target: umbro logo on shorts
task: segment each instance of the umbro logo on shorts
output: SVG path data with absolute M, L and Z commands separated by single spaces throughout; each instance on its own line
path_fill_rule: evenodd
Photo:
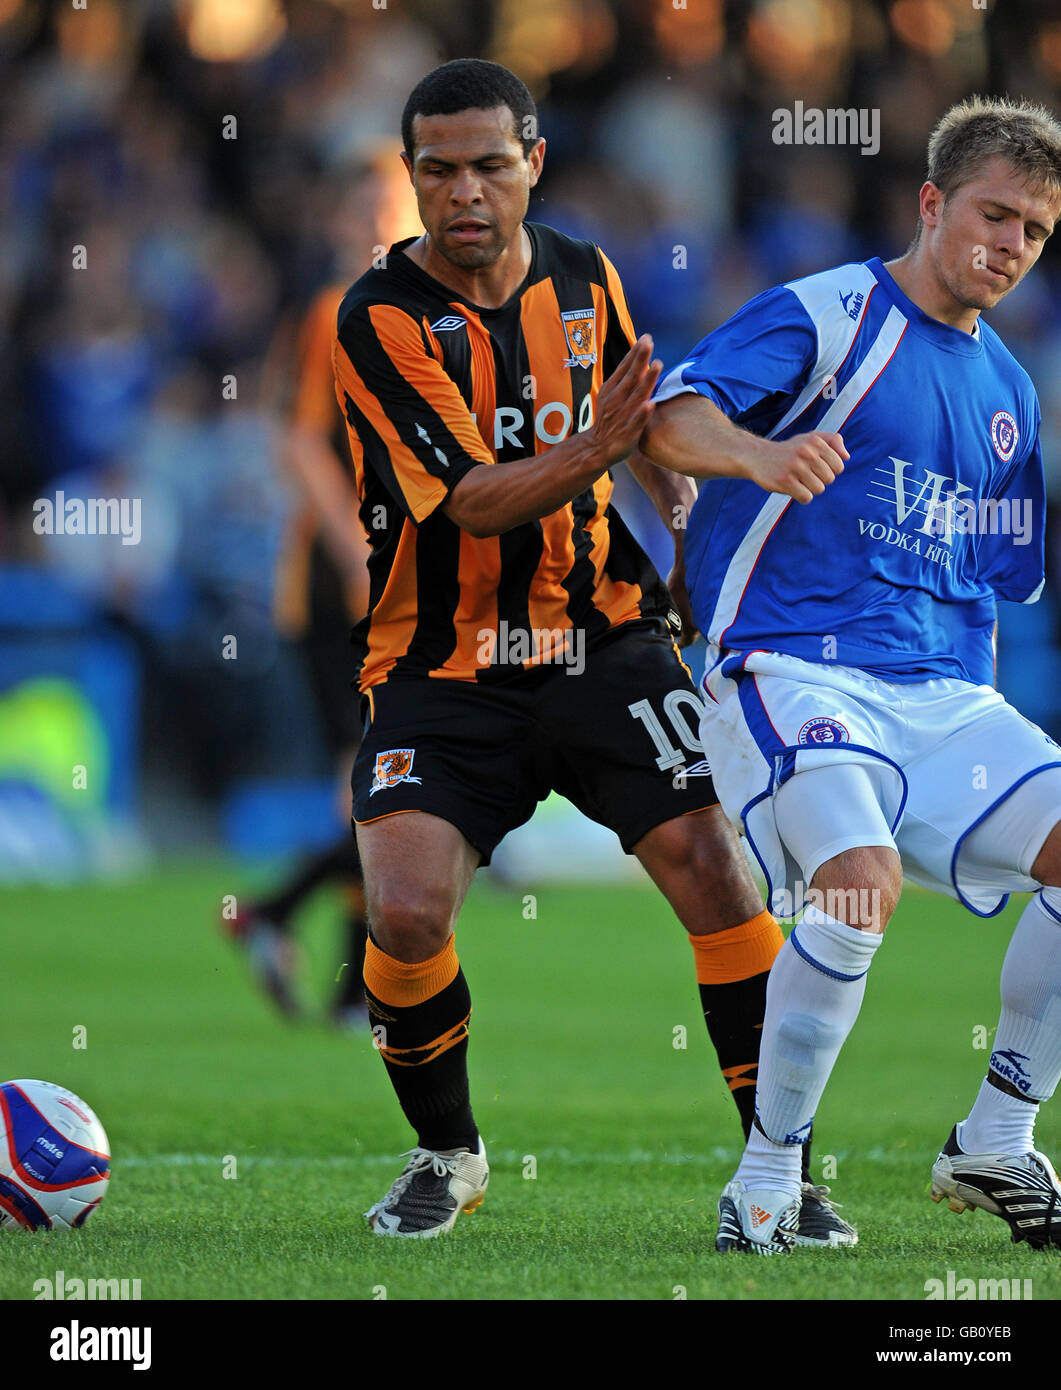
M 421 778 L 411 775 L 415 750 L 411 749 L 393 749 L 377 754 L 374 768 L 373 781 L 370 791 L 370 796 L 381 790 L 389 788 L 404 782 L 421 784 Z

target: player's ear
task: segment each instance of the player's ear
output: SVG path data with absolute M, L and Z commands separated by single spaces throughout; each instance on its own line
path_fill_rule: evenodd
M 930 181 L 926 181 L 921 188 L 919 196 L 919 204 L 921 216 L 927 226 L 936 226 L 941 217 L 945 199 L 945 195 L 939 187 Z
M 412 159 L 406 151 L 402 150 L 400 153 L 400 157 L 405 168 L 411 185 L 415 188 L 415 184 Z
M 534 188 L 540 176 L 544 159 L 546 144 L 544 138 L 539 138 L 526 157 L 530 167 L 529 186 Z

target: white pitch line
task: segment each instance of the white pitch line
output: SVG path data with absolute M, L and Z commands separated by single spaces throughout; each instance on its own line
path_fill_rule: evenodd
M 532 1155 L 540 1163 L 552 1163 L 563 1166 L 674 1166 L 711 1165 L 724 1162 L 737 1163 L 739 1150 L 719 1147 L 705 1153 L 681 1153 L 661 1154 L 644 1151 L 594 1153 L 557 1148 L 539 1150 Z M 402 1155 L 394 1153 L 319 1157 L 296 1155 L 289 1156 L 242 1154 L 235 1152 L 236 1161 L 247 1167 L 283 1167 L 332 1169 L 369 1166 L 393 1166 Z M 229 1154 L 169 1153 L 154 1155 L 112 1155 L 112 1164 L 117 1168 L 216 1166 L 223 1163 Z M 854 1158 L 863 1161 L 899 1164 L 923 1164 L 924 1154 L 895 1154 L 877 1148 L 857 1155 L 842 1150 L 833 1155 L 839 1163 Z M 490 1164 L 521 1165 L 531 1153 L 522 1154 L 512 1149 L 490 1148 L 489 1155 Z
M 601 1154 L 576 1152 L 562 1149 L 538 1150 L 533 1156 L 538 1160 L 573 1166 L 596 1164 L 619 1165 L 647 1165 L 654 1164 L 685 1165 L 738 1159 L 737 1151 L 720 1149 L 711 1154 L 655 1154 L 641 1151 L 625 1154 L 613 1152 Z M 242 1155 L 237 1152 L 233 1155 L 244 1165 L 257 1166 L 338 1168 L 351 1166 L 392 1165 L 403 1155 L 395 1153 L 316 1157 L 310 1156 Z M 126 1167 L 215 1165 L 223 1162 L 225 1154 L 171 1153 L 155 1155 L 112 1156 L 112 1163 Z M 528 1155 L 492 1147 L 488 1153 L 491 1164 L 503 1163 L 522 1164 Z

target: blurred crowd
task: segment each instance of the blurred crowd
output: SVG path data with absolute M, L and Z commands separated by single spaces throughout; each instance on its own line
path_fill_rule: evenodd
M 1061 10 L 1046 0 L 708 0 L 294 0 L 0 0 L 0 405 L 0 625 L 5 575 L 27 571 L 76 593 L 93 620 L 123 632 L 136 648 L 142 672 L 143 761 L 149 777 L 211 803 L 238 777 L 326 768 L 299 662 L 273 621 L 277 557 L 296 499 L 280 462 L 299 322 L 317 290 L 339 277 L 355 279 L 382 228 L 394 236 L 416 233 L 415 207 L 402 187 L 396 134 L 406 93 L 434 64 L 456 56 L 490 57 L 516 69 L 538 98 L 548 161 L 529 216 L 601 243 L 622 273 L 637 329 L 651 331 L 668 365 L 747 298 L 773 283 L 841 261 L 899 254 L 912 236 L 927 135 L 946 106 L 972 91 L 1007 92 L 1057 106 L 1061 84 Z M 1039 386 L 1049 488 L 1061 500 L 1061 267 L 1050 246 L 1041 266 L 990 320 Z M 31 525 L 35 498 L 64 495 L 141 498 L 141 544 L 40 536 Z M 775 145 L 773 111 L 795 104 L 880 111 L 880 149 Z M 1012 651 L 1058 643 L 1056 580 L 1039 615 L 1014 628 Z M 373 199 L 387 205 L 370 226 L 355 190 L 366 162 L 387 158 L 397 180 Z M 644 542 L 665 568 L 666 540 L 646 502 L 624 483 L 619 491 Z M 1026 712 L 1061 733 L 1061 694 L 1037 675 Z M 227 634 L 239 635 L 239 661 L 221 655 Z M 1051 529 L 1051 570 L 1058 574 L 1058 531 Z M 1010 663 L 1017 684 L 1030 670 L 1023 659 Z

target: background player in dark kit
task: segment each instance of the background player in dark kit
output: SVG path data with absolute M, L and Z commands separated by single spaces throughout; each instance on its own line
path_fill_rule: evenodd
M 290 519 L 276 577 L 274 617 L 279 632 L 297 644 L 309 676 L 324 738 L 335 762 L 344 805 L 336 806 L 339 820 L 348 823 L 350 771 L 360 732 L 356 703 L 350 696 L 350 625 L 363 617 L 368 603 L 367 542 L 360 522 L 344 419 L 335 400 L 332 363 L 336 315 L 351 275 L 363 272 L 380 248 L 416 225 L 415 203 L 390 142 L 367 149 L 331 176 L 326 184 L 327 213 L 322 222 L 336 262 L 328 283 L 317 292 L 299 320 L 297 336 L 286 325 L 277 333 L 272 354 L 287 366 L 293 355 L 293 390 L 283 459 L 301 494 L 301 505 Z M 352 836 L 343 831 L 335 841 L 297 865 L 281 882 L 221 925 L 246 952 L 256 979 L 288 1018 L 302 1014 L 293 928 L 302 907 L 322 889 L 338 887 L 346 903 L 338 982 L 328 1010 L 331 1021 L 342 1028 L 368 1028 L 363 988 L 363 961 L 367 933 L 359 857 Z

